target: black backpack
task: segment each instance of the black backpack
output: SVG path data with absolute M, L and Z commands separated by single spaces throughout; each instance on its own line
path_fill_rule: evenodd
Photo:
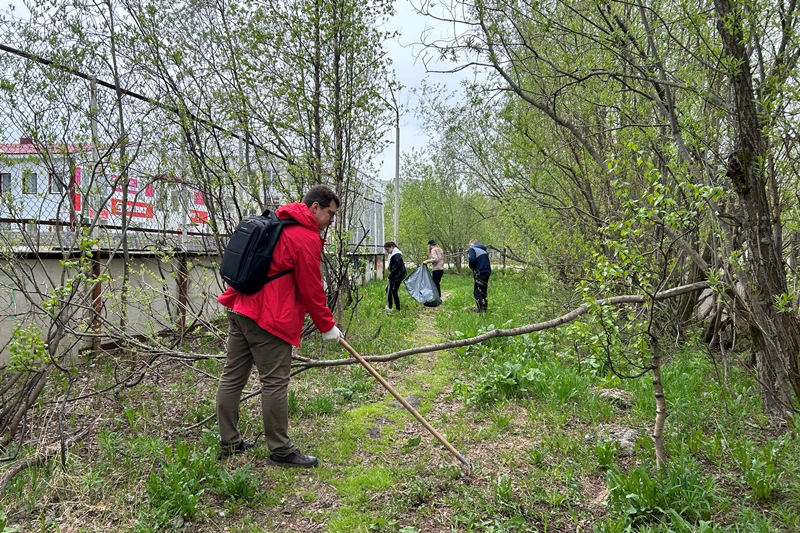
M 227 284 L 243 294 L 253 294 L 259 291 L 265 284 L 289 273 L 293 270 L 287 270 L 268 276 L 274 249 L 285 225 L 298 224 L 294 219 L 281 220 L 277 217 L 274 211 L 267 209 L 259 216 L 250 217 L 239 222 L 230 238 L 223 254 L 220 269 L 220 275 Z

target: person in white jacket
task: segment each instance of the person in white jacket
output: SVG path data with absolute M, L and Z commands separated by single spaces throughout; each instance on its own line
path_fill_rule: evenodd
M 431 239 L 428 242 L 429 259 L 423 262 L 431 268 L 433 280 L 440 298 L 442 297 L 440 282 L 443 275 L 444 267 L 444 255 L 442 249 L 437 244 L 435 240 Z

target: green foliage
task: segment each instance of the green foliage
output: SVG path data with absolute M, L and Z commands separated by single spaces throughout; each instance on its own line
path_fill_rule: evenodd
M 617 442 L 609 441 L 602 441 L 594 446 L 594 455 L 598 465 L 603 469 L 609 469 L 614 466 L 619 453 L 619 446 Z
M 348 369 L 346 376 L 340 377 L 334 390 L 345 402 L 354 402 L 366 399 L 373 386 L 372 378 L 364 368 L 360 366 L 353 366 Z
M 294 388 L 290 388 L 288 392 L 288 411 L 290 416 L 295 416 L 300 413 L 300 405 L 297 392 Z
M 146 485 L 148 501 L 153 513 L 147 519 L 162 525 L 177 517 L 189 520 L 195 516 L 200 498 L 205 490 L 206 482 L 215 475 L 214 453 L 209 449 L 198 451 L 185 442 L 178 442 L 173 446 L 166 446 L 163 451 L 164 456 L 159 469 L 151 474 Z
M 1 506 L 0 507 L 0 533 L 16 533 L 22 531 L 21 526 L 17 525 L 9 525 L 7 517 Z
M 322 394 L 315 394 L 304 403 L 302 411 L 305 416 L 315 416 L 328 415 L 334 413 L 336 408 L 336 402 L 334 397 L 330 394 L 320 393 Z
M 764 501 L 772 499 L 775 493 L 781 489 L 781 482 L 784 472 L 780 465 L 780 461 L 785 453 L 787 438 L 783 437 L 776 439 L 769 440 L 759 445 L 751 441 L 742 441 L 735 444 L 732 448 L 732 454 L 737 463 L 746 483 L 750 487 L 753 498 L 758 501 Z
M 48 358 L 47 349 L 43 340 L 41 339 L 38 328 L 32 326 L 28 326 L 14 329 L 11 341 L 8 347 L 10 358 L 9 362 L 7 366 L 7 371 L 13 372 L 22 371 L 36 371 Z
M 526 336 L 495 339 L 482 344 L 468 347 L 466 357 L 471 360 L 469 380 L 457 379 L 453 391 L 469 404 L 490 405 L 511 399 L 534 398 L 567 404 L 588 388 L 588 380 L 572 367 L 565 367 L 549 353 L 549 348 L 535 333 Z
M 642 466 L 633 469 L 626 474 L 612 469 L 608 474 L 609 496 L 608 504 L 612 514 L 624 517 L 630 524 L 639 525 L 670 519 L 674 513 L 691 523 L 696 525 L 711 518 L 716 500 L 716 490 L 712 479 L 704 479 L 700 473 L 698 463 L 681 457 L 656 475 L 651 475 L 649 468 Z
M 247 502 L 253 500 L 257 492 L 258 486 L 258 478 L 252 474 L 251 467 L 249 464 L 241 468 L 236 469 L 232 475 L 226 470 L 220 469 L 215 491 L 221 496 L 237 502 Z

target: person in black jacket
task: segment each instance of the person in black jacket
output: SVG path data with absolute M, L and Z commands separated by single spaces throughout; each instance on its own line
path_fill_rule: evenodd
M 396 310 L 400 311 L 400 302 L 398 292 L 401 284 L 406 276 L 406 270 L 401 252 L 393 241 L 389 241 L 384 244 L 384 249 L 389 257 L 387 296 L 387 304 L 385 309 L 391 311 L 393 304 Z
M 488 284 L 491 273 L 491 267 L 487 250 L 485 246 L 473 239 L 469 242 L 470 246 L 468 254 L 469 266 L 473 271 L 474 283 L 473 293 L 476 303 L 475 311 L 480 312 L 485 312 L 488 308 Z

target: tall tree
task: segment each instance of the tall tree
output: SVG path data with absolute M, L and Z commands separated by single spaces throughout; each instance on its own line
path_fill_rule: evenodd
M 625 190 L 623 197 L 648 199 L 654 184 L 669 195 L 668 201 L 646 209 L 654 232 L 667 232 L 672 242 L 670 256 L 642 255 L 641 259 L 682 266 L 664 271 L 658 263 L 647 268 L 669 273 L 673 285 L 696 274 L 717 279 L 745 314 L 750 327 L 763 402 L 767 411 L 781 416 L 797 408 L 800 391 L 800 333 L 797 314 L 775 304 L 789 300 L 780 215 L 796 201 L 782 189 L 797 182 L 796 172 L 774 159 L 783 132 L 795 130 L 789 104 L 796 89 L 798 52 L 797 11 L 792 3 L 751 3 L 720 0 L 690 7 L 682 3 L 558 2 L 547 4 L 498 0 L 490 2 L 458 2 L 452 20 L 465 29 L 441 51 L 462 57 L 470 64 L 489 67 L 494 73 L 489 90 L 514 96 L 524 119 L 515 121 L 517 138 L 522 138 L 534 116 L 547 119 L 551 150 L 529 160 L 526 170 L 533 174 L 544 164 L 553 171 L 576 180 L 557 179 L 569 187 L 556 195 L 576 211 L 583 206 L 588 240 L 612 259 L 618 251 L 603 249 L 603 232 L 610 222 L 635 215 L 642 206 L 636 201 L 618 204 L 616 191 Z M 658 233 L 636 235 L 637 240 L 659 242 Z M 699 195 L 704 186 L 712 186 L 721 194 Z M 685 214 L 680 222 L 670 218 L 674 209 Z M 529 143 L 529 155 L 536 155 L 537 141 Z M 693 199 L 706 198 L 699 210 Z M 580 206 L 569 198 L 581 198 Z

